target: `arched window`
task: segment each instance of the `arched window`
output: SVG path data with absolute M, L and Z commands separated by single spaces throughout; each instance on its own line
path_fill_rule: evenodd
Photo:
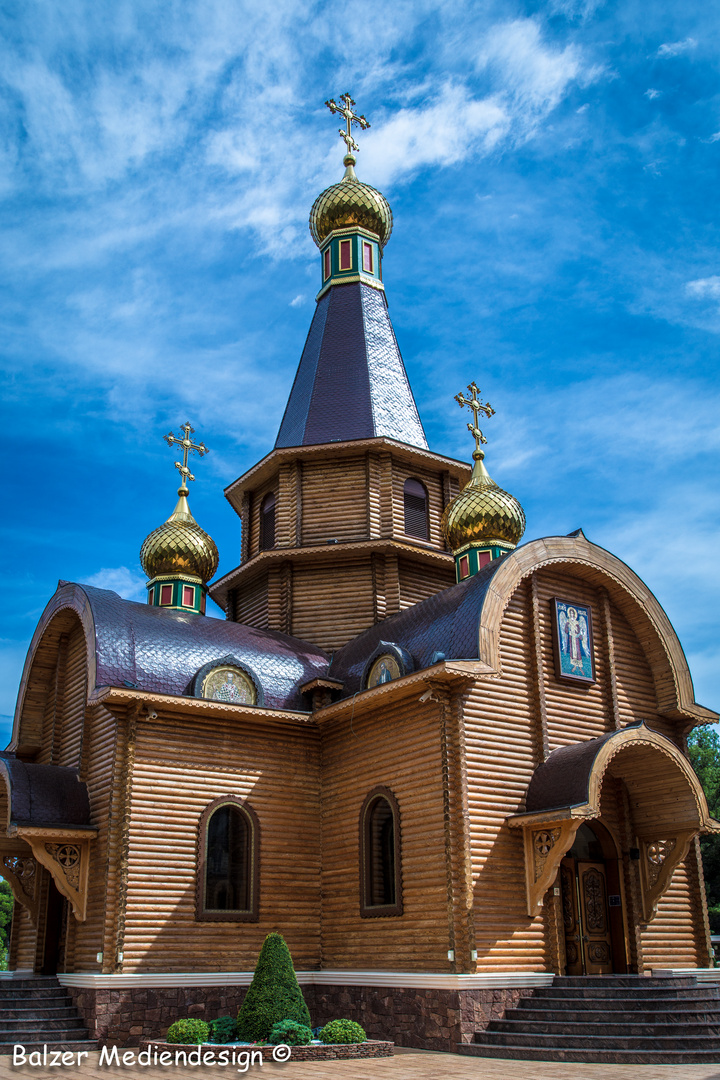
M 401 878 L 400 869 L 400 830 L 399 807 L 391 791 L 385 788 L 377 788 L 368 795 L 363 805 L 360 818 L 361 862 L 361 915 L 367 917 L 397 916 L 402 914 Z
M 404 504 L 405 534 L 424 540 L 429 540 L 428 516 L 428 503 L 427 492 L 423 484 L 416 479 L 410 478 L 405 481 L 404 488 Z
M 260 519 L 260 549 L 265 550 L 272 549 L 275 545 L 275 507 L 276 499 L 275 494 L 271 492 L 265 496 L 261 504 Z
M 259 892 L 258 860 L 259 852 L 259 823 L 256 815 L 248 803 L 235 796 L 224 796 L 211 803 L 204 811 L 200 821 L 197 893 L 197 918 L 201 920 L 232 921 L 257 921 Z

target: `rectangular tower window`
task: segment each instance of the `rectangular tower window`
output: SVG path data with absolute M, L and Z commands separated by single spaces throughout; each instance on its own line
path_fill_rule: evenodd
M 195 601 L 195 589 L 191 586 L 184 585 L 183 588 L 183 601 L 182 599 L 183 606 L 190 607 L 194 607 Z
M 491 552 L 487 551 L 479 551 L 477 556 L 478 562 L 478 568 L 482 567 L 488 563 L 492 560 L 492 556 Z
M 351 255 L 351 244 L 350 240 L 344 240 L 340 242 L 340 270 L 348 270 L 352 268 Z
M 463 578 L 467 577 L 469 574 L 469 559 L 467 555 L 462 555 L 459 561 L 460 577 Z
M 324 254 L 324 279 L 330 278 L 331 274 L 331 251 L 329 247 Z
M 162 585 L 160 591 L 160 605 L 172 605 L 172 587 L 171 583 L 166 585 Z
M 154 588 L 150 588 L 148 591 L 148 604 L 153 606 L 154 602 Z
M 373 251 L 371 243 L 363 243 L 363 270 L 369 273 L 373 273 Z

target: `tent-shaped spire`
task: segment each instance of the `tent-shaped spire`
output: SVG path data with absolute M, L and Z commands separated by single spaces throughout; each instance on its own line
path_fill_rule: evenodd
M 427 449 L 427 442 L 389 316 L 384 292 L 359 281 L 333 285 L 320 296 L 276 442 L 276 448 L 380 437 L 391 438 Z

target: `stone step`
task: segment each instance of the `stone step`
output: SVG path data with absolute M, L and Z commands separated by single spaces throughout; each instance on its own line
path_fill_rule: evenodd
M 691 1001 L 699 999 L 711 999 L 720 1000 L 720 988 L 705 985 L 686 988 L 650 988 L 640 987 L 636 990 L 594 986 L 585 988 L 581 986 L 564 988 L 554 986 L 534 988 L 533 996 L 539 1000 L 576 1001 L 591 998 L 610 1001 L 618 999 L 629 1002 L 634 1000 L 647 1001 Z
M 642 976 L 626 974 L 626 975 L 555 976 L 552 985 L 559 988 L 586 987 L 600 986 L 607 988 L 641 988 L 645 989 L 658 988 L 662 989 L 675 988 L 691 988 L 697 986 L 697 979 L 694 975 L 672 976 Z
M 597 1025 L 612 1022 L 609 1018 L 617 1014 L 628 1015 L 628 1021 L 634 1023 L 650 1023 L 672 1025 L 690 1023 L 720 1024 L 720 1003 L 713 1003 L 712 1009 L 699 1008 L 695 1005 L 687 1008 L 673 1008 L 669 1012 L 667 1004 L 660 1010 L 635 1010 L 581 1009 L 555 1010 L 530 1007 L 507 1010 L 503 1019 L 527 1023 L 539 1022 L 544 1023 L 580 1023 Z M 531 1004 L 534 999 L 527 999 Z
M 560 1061 L 583 1063 L 632 1064 L 714 1064 L 720 1062 L 720 1049 L 703 1050 L 699 1049 L 677 1051 L 668 1049 L 656 1050 L 612 1050 L 588 1047 L 581 1049 L 529 1045 L 522 1048 L 495 1043 L 491 1045 L 472 1044 L 458 1044 L 457 1052 L 463 1055 L 481 1058 L 495 1058 L 519 1060 Z
M 56 976 L 36 976 L 34 977 L 15 979 L 13 978 L 0 980 L 0 994 L 7 989 L 24 988 L 31 988 L 35 987 L 39 989 L 50 987 L 60 988 L 60 984 Z
M 72 1038 L 62 1039 L 43 1040 L 39 1043 L 31 1043 L 25 1039 L 21 1044 L 13 1042 L 0 1042 L 0 1056 L 13 1055 L 15 1045 L 23 1045 L 28 1056 L 33 1053 L 40 1055 L 40 1064 L 42 1064 L 44 1048 L 49 1054 L 54 1051 L 71 1051 L 75 1053 L 82 1051 L 93 1052 L 99 1050 L 99 1042 L 94 1040 L 77 1038 L 77 1033 L 73 1033 Z M 50 1065 L 49 1057 L 46 1064 Z
M 0 1008 L 0 1019 L 5 1020 L 15 1019 L 20 1020 L 35 1018 L 57 1018 L 65 1016 L 76 1016 L 77 1012 L 70 1003 L 64 1000 L 61 1004 L 51 1007 L 44 1005 L 36 1008 L 18 1007 L 6 1008 L 3 1004 Z
M 474 1044 L 492 1046 L 497 1044 L 520 1047 L 532 1046 L 539 1047 L 546 1046 L 552 1049 L 583 1049 L 651 1051 L 713 1050 L 720 1056 L 720 1037 L 700 1035 L 665 1035 L 661 1036 L 629 1035 L 615 1036 L 596 1029 L 596 1033 L 591 1035 L 586 1033 L 576 1035 L 544 1034 L 536 1031 L 498 1032 L 487 1031 L 476 1035 Z
M 25 988 L 12 986 L 12 989 L 3 990 L 0 994 L 0 1009 L 11 1002 L 19 1000 L 28 1001 L 41 1001 L 49 999 L 60 998 L 66 999 L 69 998 L 68 992 L 59 986 L 52 988 Z
M 0 1000 L 0 1015 L 6 1019 L 10 1016 L 52 1016 L 56 1013 L 68 1011 L 75 1013 L 69 997 L 65 995 L 61 998 L 49 998 L 34 1002 L 29 1001 L 25 998 L 12 998 L 12 1004 Z
M 666 1038 L 683 1039 L 687 1037 L 717 1039 L 720 1046 L 720 1015 L 715 1023 L 700 1022 L 680 1024 L 676 1021 L 669 1024 L 657 1023 L 652 1021 L 644 1023 L 560 1022 L 516 1020 L 506 1017 L 500 1020 L 492 1020 L 485 1032 L 475 1037 L 482 1042 L 483 1035 L 506 1034 L 562 1036 L 563 1042 L 566 1038 L 595 1036 L 605 1039 L 630 1036 L 646 1041 Z
M 0 1040 L 7 1041 L 4 1036 L 24 1036 L 25 1032 L 32 1032 L 38 1030 L 49 1032 L 57 1030 L 68 1030 L 83 1027 L 84 1023 L 76 1013 L 71 1012 L 70 1014 L 60 1018 L 29 1017 L 25 1019 L 0 1018 Z

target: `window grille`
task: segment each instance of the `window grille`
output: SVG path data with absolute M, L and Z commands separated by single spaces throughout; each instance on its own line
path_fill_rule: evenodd
M 428 513 L 427 508 L 427 492 L 423 484 L 411 478 L 404 483 L 404 501 L 405 535 L 429 541 Z
M 272 549 L 275 545 L 275 509 L 276 499 L 274 493 L 269 493 L 263 500 L 261 507 L 260 538 L 260 549 L 265 550 Z

